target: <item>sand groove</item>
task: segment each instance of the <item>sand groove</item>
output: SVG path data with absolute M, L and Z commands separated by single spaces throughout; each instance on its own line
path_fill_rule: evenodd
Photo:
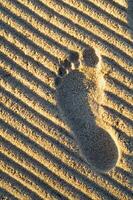
M 49 1 L 47 1 L 46 5 L 48 5 L 44 11 L 43 12 L 47 9 L 48 11 L 48 7 L 50 7 L 52 12 L 54 12 L 56 9 L 55 15 L 57 16 L 56 19 L 52 18 L 51 18 L 50 22 L 52 22 L 52 24 L 55 20 L 57 21 L 58 19 L 58 22 L 56 23 L 67 24 L 67 21 L 69 24 L 73 24 L 74 21 L 75 25 L 76 28 L 76 22 L 78 23 L 77 28 L 78 30 L 79 25 L 84 28 L 81 29 L 85 31 L 84 32 L 90 31 L 90 27 L 91 29 L 90 35 L 91 34 L 96 33 L 94 34 L 99 36 L 102 35 L 102 39 L 107 40 L 108 38 L 108 43 L 113 44 L 114 41 L 115 45 L 116 46 L 117 46 L 117 42 L 119 43 L 118 46 L 122 51 L 122 48 L 126 54 L 126 49 L 123 49 L 120 43 L 121 43 L 120 39 L 118 42 L 118 38 L 121 36 L 115 38 L 114 35 L 117 33 L 113 33 L 111 37 L 111 34 L 112 33 L 107 32 L 105 26 L 104 29 L 100 23 L 100 25 L 95 21 L 96 22 L 91 22 L 92 18 L 91 17 L 88 21 L 85 17 L 83 19 L 83 14 L 81 15 L 77 13 L 70 7 L 67 8 L 65 5 L 61 6 L 60 5 L 59 3 L 57 4 L 56 0 Z M 132 47 L 131 43 L 129 44 L 127 44 L 127 50 L 128 54 L 130 54 L 130 52 L 132 56 Z M 35 11 L 34 5 L 33 3 L 33 8 Z M 104 34 L 103 35 L 102 30 L 104 30 Z M 60 15 L 56 12 L 58 11 L 60 14 Z M 129 48 L 129 52 L 128 52 L 128 48 Z M 123 46 L 126 46 L 126 42 L 125 45 Z M 124 43 L 124 38 L 123 41 Z M 98 33 L 100 34 L 97 34 Z M 112 37 L 113 36 L 113 39 Z
M 8 173 L 6 173 L 1 170 L 0 171 L 0 178 L 1 176 L 0 182 L 2 186 L 2 188 L 6 190 L 12 194 L 14 198 L 22 199 L 27 200 L 31 199 L 30 200 L 37 198 L 36 199 L 42 200 L 42 198 L 41 198 L 35 193 L 30 190 L 24 186 L 19 182 L 15 179 L 11 177 Z
M 1 103 L 2 103 L 17 113 L 21 116 L 25 117 L 26 120 L 31 123 L 35 125 L 33 126 L 39 127 L 37 128 L 41 127 L 41 130 L 46 134 L 52 137 L 59 142 L 66 146 L 73 149 L 73 152 L 76 147 L 74 146 L 72 147 L 72 138 L 70 134 L 64 129 L 56 124 L 55 124 L 50 120 L 39 114 L 39 113 L 32 109 L 27 105 L 23 102 L 17 98 L 12 94 L 1 87 L 0 95 Z
M 29 171 L 30 171 L 38 177 L 44 182 L 45 182 L 50 185 L 65 196 L 68 195 L 73 199 L 76 197 L 77 199 L 82 199 L 80 198 L 88 199 L 88 197 L 82 193 L 78 190 L 77 190 L 69 184 L 68 184 L 53 173 L 38 162 L 35 160 L 34 160 L 23 152 L 16 148 L 10 144 L 5 140 L 5 142 L 3 139 L 1 149 L 3 149 L 2 152 L 10 158 L 16 162 L 21 164 L 21 165 Z M 23 159 L 21 157 L 23 157 L 25 158 L 26 155 L 26 159 L 21 160 Z M 8 146 L 10 146 L 11 150 L 9 150 Z M 17 150 L 17 155 L 15 151 L 15 150 Z M 41 177 L 45 177 L 45 179 L 43 178 Z M 76 193 L 76 196 L 75 195 Z
M 85 193 L 87 193 L 88 190 L 92 190 L 92 192 L 91 196 L 93 196 L 97 198 L 99 198 L 97 193 L 100 192 L 97 187 L 97 191 L 94 190 L 93 185 L 95 183 L 91 183 L 89 180 L 86 184 L 86 180 L 84 180 L 84 182 L 82 179 L 86 179 L 84 177 L 80 178 L 80 176 L 79 174 L 78 176 L 76 172 L 73 174 L 70 170 L 69 168 L 66 170 L 62 168 L 61 172 L 58 173 L 59 164 L 53 156 L 51 158 L 51 155 L 43 150 L 43 154 L 42 155 L 40 154 L 39 156 L 39 151 L 40 151 L 38 147 L 37 146 L 35 147 L 34 144 L 30 145 L 27 143 L 29 143 L 28 139 L 26 142 L 26 140 L 22 142 L 16 141 L 15 142 L 18 143 L 21 148 L 24 151 L 30 155 L 34 154 L 34 158 L 38 160 L 40 162 L 45 166 L 50 168 L 53 173 L 57 174 L 57 176 L 61 176 L 64 180 L 69 182 L 70 179 L 72 181 L 70 181 L 73 186 L 77 188 L 78 183 L 80 180 L 81 178 L 82 182 L 82 188 L 79 189 Z M 12 137 L 13 132 L 10 130 L 11 133 L 9 138 L 8 139 L 8 141 L 11 136 Z M 106 194 L 105 196 L 103 191 L 102 194 L 105 198 L 106 200 Z M 78 178 L 78 182 L 75 182 L 75 178 Z M 31 150 L 31 154 L 30 154 L 30 150 Z M 15 144 L 14 142 L 12 143 Z M 23 144 L 24 142 L 24 146 Z M 35 148 L 35 150 L 33 149 Z M 2 132 L 2 129 L 1 130 Z M 60 182 L 59 183 L 60 185 Z M 100 196 L 100 193 L 99 194 Z
M 19 8 L 19 10 L 22 14 L 24 13 L 26 14 L 22 16 L 26 18 L 26 19 L 31 21 L 31 16 L 32 16 L 34 20 L 35 17 L 37 21 L 35 21 L 36 26 L 40 29 L 40 24 L 41 26 L 41 30 L 50 35 L 52 34 L 52 36 L 51 37 L 57 41 L 58 40 L 62 43 L 68 45 L 68 41 L 70 47 L 73 48 L 77 44 L 71 44 L 73 40 L 71 40 L 71 43 L 66 37 L 67 31 L 71 37 L 72 35 L 71 39 L 77 39 L 81 41 L 90 45 L 93 45 L 100 49 L 104 55 L 106 55 L 114 59 L 118 63 L 125 68 L 131 72 L 132 71 L 131 67 L 133 59 L 126 54 L 121 51 L 121 48 L 118 49 L 115 45 L 109 45 L 108 42 L 93 34 L 88 31 L 88 34 L 86 30 L 82 28 L 82 35 L 81 32 L 81 27 L 80 27 L 77 25 L 76 27 L 75 24 L 70 21 L 67 22 L 69 23 L 63 22 L 57 18 L 53 18 L 51 19 L 50 17 L 50 25 L 49 27 L 47 21 L 44 20 L 47 19 L 47 10 L 45 9 L 46 10 L 42 12 L 39 10 L 40 12 L 36 14 L 37 10 L 33 7 L 30 8 L 34 11 L 32 11 L 25 6 L 21 4 L 19 6 L 18 2 L 17 5 L 16 9 Z M 10 5 L 9 3 L 10 9 L 14 6 L 12 4 Z M 130 48 L 131 52 L 131 56 L 132 55 L 132 51 Z M 55 24 L 59 25 L 57 26 L 53 25 Z M 42 19 L 44 19 L 43 22 L 42 24 Z M 46 27 L 46 28 L 43 27 L 47 26 Z M 63 40 L 62 38 L 63 35 Z M 30 13 L 30 17 L 29 15 Z M 97 42 L 98 40 L 98 44 Z
M 6 172 L 12 177 L 23 184 L 25 186 L 35 193 L 37 193 L 39 197 L 49 199 L 57 199 L 55 198 L 61 199 L 65 199 L 65 198 L 60 196 L 59 194 L 54 191 L 51 190 L 53 190 L 51 187 L 51 189 L 43 183 L 36 177 L 33 176 L 31 172 L 29 173 L 19 165 L 14 162 L 8 158 L 3 154 L 0 154 L 1 158 L 1 162 L 0 169 L 5 172 Z
M 13 196 L 15 195 L 12 195 L 7 191 L 2 188 L 0 188 L 1 195 L 0 196 L 1 199 L 8 199 L 13 200 L 17 200 L 19 199 Z
M 66 131 L 65 133 L 65 130 L 63 135 L 63 130 L 62 128 L 55 125 L 51 122 L 43 117 L 43 118 L 39 116 L 36 112 L 28 108 L 28 105 L 26 110 L 26 104 L 24 104 L 19 102 L 18 99 L 15 99 L 17 101 L 14 101 L 14 96 L 13 98 L 10 93 L 8 93 L 4 90 L 3 92 L 1 87 L 1 91 L 2 93 L 0 95 L 1 103 L 6 104 L 4 105 L 8 106 L 6 107 L 11 109 L 17 113 L 22 117 L 27 116 L 25 119 L 32 124 L 34 124 L 34 126 L 38 128 L 41 127 L 41 130 L 42 134 L 38 134 L 38 138 L 39 136 L 41 141 L 43 141 L 43 137 L 44 138 L 46 137 L 50 142 L 51 138 L 54 142 L 55 144 L 57 141 L 58 145 L 59 143 L 65 146 L 73 151 L 75 151 L 74 147 L 76 147 L 70 143 L 72 143 L 72 139 Z M 18 102 L 17 106 L 16 106 L 15 102 Z M 55 132 L 52 131 L 52 129 L 55 129 Z M 23 120 L 22 123 L 24 122 Z M 49 130 L 48 128 L 49 125 Z M 10 98 L 10 102 L 9 100 Z M 33 114 L 34 112 L 34 116 Z M 36 114 L 36 118 L 35 116 Z M 42 144 L 43 146 L 43 143 Z
M 47 50 L 53 54 L 54 54 L 54 52 L 56 57 L 57 55 L 61 57 L 66 55 L 64 54 L 68 52 L 68 50 L 64 48 L 57 42 L 53 40 L 46 35 L 45 35 L 40 32 L 33 26 L 22 18 L 17 18 L 17 15 L 13 14 L 15 13 L 12 13 L 7 9 L 3 7 L 3 14 L 8 12 L 9 18 L 8 25 L 10 21 L 11 26 L 16 28 L 17 26 L 19 27 L 19 31 L 23 33 L 27 38 L 31 38 L 30 37 L 34 38 L 34 43 L 38 44 L 40 47 L 44 47 L 45 45 L 45 50 Z M 14 9 L 13 12 L 14 10 L 16 14 L 16 12 Z M 15 21 L 14 19 L 15 17 Z M 4 18 L 4 15 L 3 16 Z M 7 18 L 7 15 L 6 16 Z
M 133 125 L 133 72 L 132 68 L 133 64 L 133 47 L 130 28 L 127 20 L 127 5 L 122 3 L 125 1 L 91 0 L 49 0 L 45 1 L 39 0 L 35 1 L 31 0 L 0 0 L 0 198 L 11 199 L 32 200 L 36 199 L 57 200 L 87 200 L 91 199 L 98 200 L 131 200 L 132 196 L 133 164 L 132 160 L 133 152 L 133 139 L 132 135 Z M 99 51 L 102 57 L 101 66 L 101 71 L 106 83 L 104 91 L 104 101 L 100 100 L 101 108 L 100 112 L 104 123 L 111 127 L 116 138 L 121 152 L 121 158 L 115 168 L 107 173 L 103 174 L 92 170 L 91 166 L 87 164 L 79 154 L 79 150 L 73 137 L 69 126 L 64 119 L 59 111 L 56 99 L 56 88 L 54 83 L 60 64 L 59 59 L 64 60 L 69 54 L 71 50 L 75 50 L 80 54 L 89 44 Z M 89 78 L 93 73 L 86 68 L 82 72 Z
M 24 147 L 22 147 L 22 142 L 21 143 L 19 142 L 19 143 L 17 142 L 19 144 L 19 147 L 21 147 L 22 150 L 24 148 L 24 151 L 26 151 L 27 152 L 27 150 L 28 150 L 28 153 L 29 153 L 29 150 L 28 149 L 31 148 L 27 146 L 25 143 Z M 13 131 L 11 135 L 13 136 Z M 17 141 L 19 140 L 16 137 Z M 46 164 L 46 160 L 45 160 L 45 164 Z M 42 158 L 39 159 L 42 160 Z M 57 172 L 57 174 L 59 173 Z M 34 147 L 33 147 L 34 150 Z M 25 141 L 26 142 L 26 140 Z M 25 148 L 25 147 L 27 147 Z M 34 151 L 32 150 L 32 151 Z M 18 136 L 17 136 L 18 137 Z M 14 139 L 13 139 L 14 140 Z M 26 145 L 26 146 L 25 146 Z M 26 149 L 27 149 L 27 150 Z M 52 164 L 52 163 L 51 163 Z M 107 180 L 106 181 L 107 181 Z
M 81 28 L 83 33 L 81 33 L 87 35 L 86 33 L 90 34 L 92 38 L 95 38 L 97 32 L 101 34 L 98 34 L 99 40 L 101 40 L 104 46 L 105 41 L 104 43 L 105 39 L 110 44 L 106 44 L 109 45 L 113 44 L 119 48 L 119 52 L 120 50 L 132 56 L 133 55 L 132 50 L 132 44 L 130 43 L 126 45 L 126 42 L 123 49 L 122 47 L 123 43 L 121 43 L 121 41 L 119 39 L 120 35 L 118 38 L 114 38 L 114 34 L 110 35 L 107 34 L 109 33 L 105 33 L 106 31 L 105 27 L 104 30 L 104 34 L 102 34 L 103 33 L 99 31 L 102 31 L 102 28 L 98 27 L 98 29 L 92 29 L 98 26 L 99 25 L 95 26 L 95 23 L 93 23 L 89 25 L 88 23 L 90 23 L 91 23 L 90 20 L 87 20 L 87 25 L 85 22 L 86 22 L 84 18 L 84 20 L 82 20 L 82 16 L 79 16 L 74 13 L 75 12 L 70 10 L 72 9 L 68 9 L 63 6 L 61 10 L 59 5 L 53 0 L 54 1 L 50 1 L 50 3 L 44 3 L 47 5 L 51 8 L 51 10 L 56 16 L 56 18 L 50 18 L 50 23 L 52 23 L 52 24 L 56 22 L 60 28 L 65 30 L 67 27 L 69 31 L 69 34 L 72 29 L 73 31 L 72 35 L 75 31 L 80 33 L 79 27 L 80 28 Z M 31 3 L 25 1 L 26 4 L 29 8 L 30 6 L 32 10 L 36 12 L 36 6 L 35 8 L 34 4 L 29 4 Z M 44 4 L 43 9 L 43 17 L 45 17 L 45 16 L 48 11 L 46 11 L 50 8 L 46 7 L 46 9 Z M 75 20 L 77 21 L 78 25 L 76 26 Z M 65 15 L 65 17 L 61 15 L 61 13 Z M 94 31 L 90 32 L 90 29 Z M 57 13 L 58 12 L 60 13 L 60 15 Z M 53 12 L 56 10 L 57 12 Z M 93 33 L 95 33 L 95 37 L 94 35 Z M 119 43 L 118 46 L 117 45 L 117 43 Z M 41 7 L 37 8 L 40 9 L 40 8 Z M 85 24 L 85 26 L 82 25 Z M 102 36 L 100 37 L 99 37 L 100 35 Z M 122 40 L 123 42 L 125 41 L 123 40 Z M 127 46 L 127 48 L 124 47 Z M 75 18 L 73 17 L 76 16 Z M 102 37 L 104 36 L 105 38 Z M 40 13 L 42 13 L 41 11 Z M 70 20 L 69 18 L 70 16 Z M 74 20 L 74 24 L 73 22 Z M 64 26 L 65 24 L 65 28 Z M 83 24 L 82 22 L 83 21 Z M 84 40 L 84 37 L 83 38 Z
M 62 2 L 58 1 L 58 5 L 57 2 L 54 0 L 52 1 L 47 1 L 43 7 L 45 8 L 45 5 L 48 5 L 45 10 L 46 10 L 50 9 L 47 7 L 50 7 L 53 11 L 53 13 L 56 8 L 56 10 L 57 11 L 61 13 L 59 14 L 64 13 L 66 18 L 65 19 L 64 16 L 59 15 L 57 12 L 55 12 L 55 15 L 57 15 L 57 20 L 59 17 L 59 22 L 62 22 L 62 20 L 64 24 L 65 23 L 67 22 L 67 18 L 68 14 L 69 16 L 73 22 L 73 18 L 75 19 L 75 23 L 77 19 L 78 20 L 78 24 L 80 24 L 80 22 L 82 27 L 82 22 L 83 21 L 84 22 L 84 26 L 89 29 L 89 24 L 86 24 L 86 20 L 84 17 L 84 20 L 82 20 L 82 18 L 81 14 L 80 16 L 79 14 L 79 18 L 77 13 L 77 16 L 72 9 L 71 7 L 70 9 L 65 6 L 66 5 L 61 6 L 60 3 Z M 28 2 L 27 5 L 28 6 L 30 6 L 34 8 L 35 7 L 34 3 L 33 3 L 33 7 L 32 5 L 32 3 Z M 95 27 L 96 21 L 93 25 L 93 22 L 90 26 L 92 27 L 90 28 Z M 111 39 L 111 36 L 108 36 L 108 39 L 109 41 L 113 42 L 113 40 L 109 40 L 110 37 Z M 50 22 L 52 22 L 52 18 L 51 17 Z M 100 31 L 100 25 L 98 30 Z M 90 23 L 90 20 L 87 22 Z M 94 30 L 95 32 L 96 34 L 96 30 Z M 106 28 L 104 31 L 105 33 Z M 41 8 L 41 6 L 38 7 Z M 75 17 L 75 18 L 73 17 L 74 15 Z M 97 24 L 96 28 L 98 26 Z M 70 11 L 72 10 L 73 12 Z M 64 19 L 62 19 L 63 17 Z
M 7 87 L 7 90 L 13 92 L 14 96 L 15 94 L 17 98 L 21 100 L 23 97 L 23 101 L 27 104 L 32 108 L 38 110 L 38 111 L 41 115 L 46 116 L 46 118 L 50 119 L 54 121 L 58 113 L 57 107 L 54 105 L 48 102 L 44 99 L 37 95 L 26 86 L 22 85 L 21 82 L 11 76 L 9 76 L 7 81 L 5 81 L 6 73 L 7 72 L 1 69 L 0 71 L 1 73 L 1 77 L 0 81 L 2 86 L 5 87 Z M 59 119 L 57 118 L 56 120 L 58 124 Z M 51 111 L 47 110 L 51 108 Z M 54 118 L 53 115 L 51 115 L 54 114 L 55 116 Z M 15 84 L 16 81 L 17 84 Z M 15 91 L 14 89 L 15 86 Z M 32 103 L 31 101 L 32 98 Z M 23 93 L 22 91 L 23 89 Z M 54 112 L 55 110 L 55 114 Z M 15 79 L 15 82 L 14 81 Z M 38 108 L 35 108 L 36 107 Z M 51 113 L 52 111 L 52 114 Z
M 24 69 L 19 65 L 14 62 L 13 61 L 13 60 L 8 57 L 4 54 L 0 53 L 1 66 L 4 70 L 6 64 L 6 70 L 7 74 L 12 74 L 12 76 L 17 77 L 23 85 L 25 85 L 29 87 L 29 89 L 35 92 L 40 96 L 48 101 L 49 101 L 50 98 L 51 100 L 50 104 L 51 103 L 55 104 L 54 97 L 54 89 L 51 88 L 43 82 L 34 77 L 31 73 L 28 73 L 28 71 Z M 1 49 L 2 51 L 2 48 Z
M 87 18 L 88 19 L 89 19 L 88 14 L 91 18 L 90 21 L 92 22 L 90 23 L 95 23 L 98 27 L 99 29 L 103 27 L 104 31 L 106 30 L 108 33 L 108 28 L 113 30 L 126 38 L 130 40 L 131 40 L 131 37 L 129 29 L 125 26 L 119 21 L 115 20 L 115 22 L 112 18 L 112 16 L 108 16 L 108 13 L 104 14 L 104 10 L 103 12 L 99 11 L 99 9 L 94 9 L 94 7 L 88 7 L 86 4 L 84 7 L 84 2 L 80 3 L 81 6 L 77 9 L 78 6 L 76 5 L 78 1 L 74 2 L 64 0 L 65 3 L 62 3 L 62 1 L 58 1 L 58 4 L 63 7 L 67 9 L 67 10 L 69 9 L 73 11 L 73 14 L 76 14 L 80 16 L 84 17 L 84 24 Z M 55 4 L 57 3 L 56 0 L 53 0 L 55 1 L 51 1 Z M 83 21 L 80 18 L 81 22 Z M 118 24 L 119 22 L 119 26 L 118 28 Z M 123 35 L 126 34 L 126 36 Z M 89 5 L 91 5 L 90 3 Z M 50 3 L 51 5 L 51 2 Z M 86 14 L 88 15 L 85 15 Z M 94 20 L 96 21 L 93 21 Z
M 126 86 L 128 87 L 126 88 L 132 89 L 133 85 L 132 79 L 133 77 L 132 73 L 131 73 L 124 69 L 122 67 L 112 60 L 104 56 L 103 57 L 103 66 L 102 64 L 103 68 L 102 71 L 104 74 L 109 73 L 110 77 L 114 78 L 116 80 L 120 80 L 118 81 L 122 83 Z
M 20 143 L 19 140 L 17 138 L 18 138 L 17 134 L 15 134 L 16 135 L 15 137 L 13 136 L 14 134 L 13 133 L 15 133 L 15 132 L 12 132 L 11 136 L 13 137 L 13 141 L 16 138 L 18 140 L 16 141 L 19 144 L 19 147 L 21 147 L 22 150 L 24 148 L 24 151 L 26 151 L 27 152 L 27 150 L 28 150 L 28 155 L 30 153 L 28 149 L 30 148 L 31 149 L 31 147 L 29 145 L 28 146 L 24 143 L 24 141 L 23 142 L 21 142 L 22 139 L 20 139 Z M 92 178 L 93 181 L 93 178 L 94 178 L 93 175 L 90 176 L 89 174 L 89 178 Z M 8 115 L 8 113 L 4 114 L 6 116 Z M 102 181 L 102 179 L 101 180 L 102 182 L 101 183 L 104 184 L 104 182 Z M 33 154 L 33 152 L 31 152 L 31 156 Z M 46 165 L 46 160 L 45 161 L 45 165 L 48 166 Z M 75 162 L 76 160 L 75 161 L 73 160 L 72 162 Z M 24 146 L 22 147 L 23 144 L 24 143 Z M 10 118 L 10 121 L 11 121 L 11 118 Z M 13 127 L 15 124 L 13 124 Z M 20 124 L 19 124 L 19 127 L 20 127 Z M 39 159 L 42 160 L 42 158 Z M 74 167 L 74 165 L 71 166 Z M 17 124 L 16 125 L 18 127 Z M 35 148 L 33 147 L 33 149 Z M 59 173 L 57 172 L 57 174 Z M 107 179 L 106 181 L 108 181 Z M 24 129 L 23 132 L 24 132 Z M 109 184 L 109 181 L 108 184 Z M 20 135 L 20 133 L 19 134 Z M 17 136 L 17 138 L 16 137 Z M 25 141 L 26 142 L 26 140 Z M 57 155 L 58 156 L 58 154 Z M 60 158 L 60 156 L 59 157 Z M 51 166 L 51 167 L 53 167 Z M 5 119 L 4 119 L 5 120 Z M 4 133 L 3 134 L 4 134 Z M 6 137 L 7 137 L 7 136 Z M 22 137 L 23 138 L 23 137 Z M 28 138 L 27 138 L 28 139 Z M 36 140 L 35 140 L 36 141 Z M 19 143 L 18 142 L 19 142 Z M 13 143 L 14 144 L 14 143 Z M 26 147 L 26 148 L 25 148 Z M 27 150 L 26 149 L 27 149 Z M 34 150 L 33 150 L 34 151 Z M 40 157 L 40 156 L 39 156 Z M 64 157 L 65 158 L 65 157 Z M 67 162 L 67 161 L 66 162 Z M 52 168 L 51 168 L 52 169 Z M 61 176 L 62 177 L 62 176 Z M 92 176 L 92 177 L 91 176 Z M 114 187 L 114 186 L 113 187 Z
M 118 18 L 124 22 L 127 22 L 127 15 L 126 10 L 121 7 L 117 4 L 114 3 L 116 2 L 108 1 L 100 0 L 102 1 L 96 0 L 88 0 L 85 2 L 89 2 L 94 3 L 94 5 L 99 7 L 105 11 L 106 9 L 106 12 L 112 15 L 117 18 Z

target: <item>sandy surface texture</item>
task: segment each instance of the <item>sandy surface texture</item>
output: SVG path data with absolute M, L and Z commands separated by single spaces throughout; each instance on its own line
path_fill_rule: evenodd
M 0 200 L 122 200 L 133 200 L 133 13 L 133 1 L 128 0 L 10 0 L 0 0 Z

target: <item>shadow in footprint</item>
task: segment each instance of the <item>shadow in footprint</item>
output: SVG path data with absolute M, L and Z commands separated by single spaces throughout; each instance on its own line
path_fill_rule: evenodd
M 77 70 L 73 70 L 67 75 L 63 78 L 60 85 L 57 89 L 57 103 L 63 114 L 66 120 L 70 126 L 73 132 L 76 141 L 79 146 L 81 153 L 84 158 L 92 167 L 94 169 L 101 172 L 107 172 L 115 166 L 118 160 L 119 156 L 118 149 L 115 142 L 109 134 L 101 128 L 96 125 L 95 119 L 89 105 L 88 98 L 88 89 L 86 88 L 85 81 L 86 80 L 85 75 L 81 72 Z M 90 82 L 89 86 L 91 87 L 92 83 Z
M 99 62 L 99 58 L 96 53 L 94 48 L 90 46 L 87 47 L 89 48 L 85 48 L 82 53 L 82 61 L 83 65 L 90 67 L 95 67 Z

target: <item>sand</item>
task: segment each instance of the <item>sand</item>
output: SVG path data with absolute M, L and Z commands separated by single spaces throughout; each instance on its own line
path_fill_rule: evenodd
M 92 199 L 97 200 L 131 200 L 133 196 L 133 75 L 133 34 L 132 1 L 120 0 L 32 0 L 0 0 L 0 121 L 0 200 L 4 199 L 13 200 L 19 199 L 24 200 L 67 200 L 88 200 Z M 68 70 L 66 75 L 59 79 L 58 85 L 54 84 L 64 60 L 69 58 L 72 50 L 79 54 L 78 68 L 76 69 Z

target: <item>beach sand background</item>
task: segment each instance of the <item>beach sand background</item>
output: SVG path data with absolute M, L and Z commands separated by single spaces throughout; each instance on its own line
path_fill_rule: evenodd
M 133 1 L 118 0 L 37 0 L 0 0 L 0 200 L 3 199 L 13 200 L 17 199 L 26 200 L 56 200 L 87 200 L 91 199 L 98 200 L 108 200 L 112 199 L 129 200 L 133 199 L 133 193 L 132 189 L 133 181 L 133 88 L 133 45 L 132 38 L 133 24 L 132 15 Z M 69 54 L 71 50 L 77 51 L 80 55 L 84 48 L 88 48 L 88 45 L 92 46 L 101 56 L 100 74 L 104 77 L 105 82 L 103 91 L 104 95 L 104 105 L 100 110 L 100 115 L 102 119 L 102 123 L 108 126 L 109 134 L 113 133 L 111 136 L 116 142 L 120 153 L 118 161 L 115 167 L 106 173 L 101 173 L 93 169 L 81 156 L 79 147 L 73 138 L 72 130 L 63 114 L 60 110 L 56 97 L 57 89 L 54 82 L 60 64 L 59 60 L 64 60 Z M 94 71 L 91 73 L 85 65 L 82 74 L 89 80 L 93 77 Z M 68 88 L 71 87 L 72 82 L 68 78 L 67 82 Z

